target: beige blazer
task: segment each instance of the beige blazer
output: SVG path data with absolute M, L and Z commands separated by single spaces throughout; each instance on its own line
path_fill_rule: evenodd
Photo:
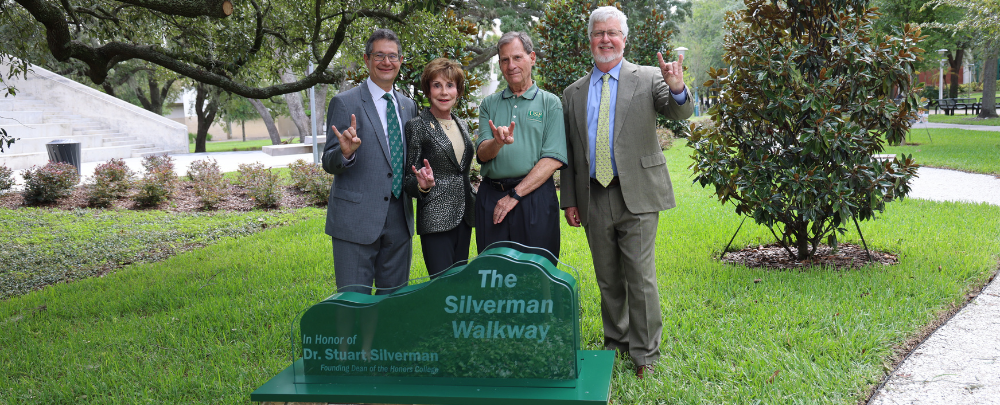
M 679 120 L 686 119 L 693 114 L 694 99 L 689 90 L 685 105 L 677 105 L 658 68 L 637 65 L 624 61 L 620 72 L 613 129 L 614 154 L 622 193 L 628 210 L 636 214 L 666 210 L 676 206 L 665 158 L 656 136 L 656 116 L 661 114 L 670 119 Z M 590 181 L 589 172 L 589 153 L 586 120 L 587 98 L 591 72 L 565 89 L 563 93 L 563 108 L 568 148 L 568 164 L 561 172 L 561 208 L 578 207 L 582 224 L 587 225 Z

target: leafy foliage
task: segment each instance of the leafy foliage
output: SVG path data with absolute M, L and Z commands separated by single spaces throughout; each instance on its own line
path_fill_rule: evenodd
M 240 164 L 238 168 L 238 181 L 241 186 L 245 188 L 249 197 L 254 200 L 256 206 L 262 208 L 269 208 L 276 207 L 280 201 L 281 197 L 280 178 L 276 173 L 266 168 L 260 162 L 249 164 Z
M 69 163 L 51 162 L 40 168 L 34 167 L 26 170 L 23 174 L 25 189 L 22 195 L 26 203 L 30 205 L 49 203 L 54 202 L 69 195 L 72 189 L 78 182 L 79 176 L 75 167 Z
M 145 170 L 145 174 L 139 184 L 139 192 L 132 198 L 139 206 L 150 207 L 156 206 L 170 198 L 179 180 L 173 170 L 174 165 L 171 156 L 165 155 L 151 155 L 144 158 L 142 164 Z
M 814 0 L 786 1 L 745 0 L 747 9 L 727 15 L 726 60 L 733 72 L 710 68 L 711 81 L 704 84 L 721 88 L 721 102 L 710 109 L 714 126 L 698 128 L 690 139 L 696 162 L 692 165 L 698 184 L 714 187 L 720 202 L 735 202 L 737 214 L 750 216 L 758 223 L 768 227 L 789 254 L 801 260 L 812 255 L 824 236 L 835 247 L 837 233 L 844 234 L 847 221 L 873 219 L 876 211 L 883 211 L 887 200 L 905 197 L 917 167 L 911 158 L 903 155 L 892 161 L 877 161 L 873 155 L 883 151 L 884 143 L 899 144 L 907 133 L 917 104 L 911 66 L 920 59 L 920 28 L 907 25 L 903 33 L 880 40 L 873 37 L 872 24 L 879 14 L 863 0 Z M 904 95 L 898 106 L 893 100 L 894 88 Z
M 189 178 L 195 194 L 199 199 L 204 209 L 213 209 L 225 196 L 228 188 L 228 184 L 225 180 L 218 164 L 214 159 L 209 158 L 200 160 L 192 162 L 188 168 L 187 175 Z
M 538 83 L 542 89 L 560 95 L 566 87 L 590 72 L 593 67 L 593 63 L 587 31 L 589 16 L 593 9 L 606 5 L 616 5 L 621 9 L 621 5 L 605 0 L 593 4 L 585 0 L 558 0 L 549 4 L 535 29 L 538 40 L 538 48 L 537 73 L 540 77 Z M 675 19 L 682 18 L 684 14 L 676 16 L 651 5 L 642 15 L 637 13 L 628 19 L 629 30 L 624 57 L 632 63 L 648 66 L 658 66 L 657 52 L 662 53 L 665 60 L 671 59 L 671 49 L 669 45 L 673 32 L 662 28 L 676 25 Z M 672 126 L 675 134 L 682 134 L 684 125 L 661 118 L 660 126 Z
M 938 23 L 927 24 L 932 27 L 946 29 L 954 33 L 969 31 L 975 33 L 976 42 L 982 47 L 985 58 L 983 80 L 982 108 L 978 118 L 997 118 L 997 113 L 995 100 L 997 88 L 997 69 L 994 68 L 1000 59 L 1000 2 L 993 0 L 931 0 L 922 9 L 931 8 L 936 9 L 943 6 L 947 8 L 948 6 L 957 7 L 964 12 L 960 20 L 951 24 Z M 954 85 L 958 80 L 953 80 Z
M 14 186 L 15 182 L 13 176 L 13 170 L 9 168 L 4 165 L 0 165 L 0 195 L 4 194 Z
M 132 186 L 134 174 L 133 172 L 122 159 L 115 158 L 96 167 L 93 178 L 93 184 L 90 185 L 88 193 L 88 201 L 91 206 L 96 207 L 109 207 L 114 200 L 127 196 Z
M 303 159 L 299 159 L 289 165 L 290 173 L 290 177 L 292 185 L 308 195 L 311 201 L 315 204 L 326 204 L 328 200 L 329 195 L 334 176 L 325 172 L 320 165 L 307 162 Z

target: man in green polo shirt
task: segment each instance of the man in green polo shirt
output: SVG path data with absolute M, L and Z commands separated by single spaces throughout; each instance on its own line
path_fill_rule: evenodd
M 486 97 L 480 105 L 480 134 L 477 145 L 477 157 L 482 166 L 483 181 L 478 192 L 475 209 L 477 246 L 480 253 L 494 241 L 514 241 L 528 246 L 545 248 L 558 258 L 560 243 L 559 230 L 560 210 L 552 174 L 565 165 L 567 152 L 561 100 L 553 94 L 539 89 L 531 79 L 531 69 L 535 62 L 532 41 L 525 32 L 507 32 L 498 42 L 500 69 L 508 85 L 507 89 Z

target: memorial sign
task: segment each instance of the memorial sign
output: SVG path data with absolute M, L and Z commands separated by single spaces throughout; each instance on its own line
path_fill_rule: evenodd
M 336 387 L 367 385 L 466 387 L 524 387 L 528 390 L 561 389 L 567 394 L 578 391 L 583 369 L 598 366 L 594 360 L 584 364 L 585 352 L 580 351 L 578 290 L 575 277 L 554 266 L 555 260 L 547 251 L 510 244 L 497 244 L 467 264 L 457 264 L 432 281 L 402 288 L 389 295 L 375 296 L 349 292 L 335 294 L 304 311 L 293 334 L 296 352 L 301 358 L 290 367 L 292 387 L 285 387 L 285 392 L 337 391 Z M 273 396 L 281 387 L 269 387 L 280 375 L 251 395 L 251 400 L 307 400 L 299 395 Z M 609 385 L 612 356 L 608 356 L 605 386 Z M 407 398 L 431 399 L 427 395 Z M 334 395 L 322 399 L 346 398 Z M 602 403 L 607 400 L 606 388 Z

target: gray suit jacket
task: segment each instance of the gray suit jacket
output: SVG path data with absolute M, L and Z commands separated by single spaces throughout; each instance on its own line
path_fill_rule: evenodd
M 465 150 L 461 161 L 457 161 L 452 143 L 437 120 L 427 108 L 405 124 L 405 131 L 408 145 L 405 184 L 407 192 L 417 200 L 417 234 L 424 234 L 453 230 L 463 219 L 470 227 L 474 226 L 474 209 L 475 193 L 470 182 L 469 174 L 474 150 L 465 122 L 452 114 L 452 118 L 462 136 Z M 410 168 L 414 166 L 418 169 L 423 168 L 423 159 L 427 159 L 434 173 L 435 185 L 428 193 L 419 192 L 416 176 Z
M 658 68 L 637 65 L 624 61 L 620 72 L 613 129 L 614 154 L 622 193 L 627 207 L 631 213 L 647 213 L 665 210 L 675 207 L 674 196 L 665 158 L 656 136 L 656 118 L 658 113 L 675 120 L 686 119 L 693 113 L 693 96 L 688 92 L 688 101 L 683 105 L 677 105 Z M 565 128 L 567 133 L 568 155 L 569 164 L 561 171 L 561 208 L 577 207 L 583 224 L 587 225 L 590 180 L 589 171 L 590 161 L 587 128 L 587 102 L 591 72 L 565 89 L 563 95 Z
M 339 94 L 332 99 L 329 105 L 326 126 L 328 134 L 322 160 L 324 170 L 335 175 L 330 194 L 325 232 L 334 238 L 360 244 L 370 244 L 376 241 L 384 226 L 392 193 L 392 172 L 386 138 L 372 97 L 365 84 Z M 334 124 L 341 133 L 350 126 L 352 113 L 356 116 L 357 131 L 361 144 L 357 150 L 352 164 L 344 165 L 339 141 L 330 128 Z M 417 111 L 415 102 L 394 89 L 394 95 L 398 101 L 401 122 L 407 122 Z M 408 231 L 412 236 L 413 230 L 412 204 L 404 188 L 400 199 L 403 200 Z

